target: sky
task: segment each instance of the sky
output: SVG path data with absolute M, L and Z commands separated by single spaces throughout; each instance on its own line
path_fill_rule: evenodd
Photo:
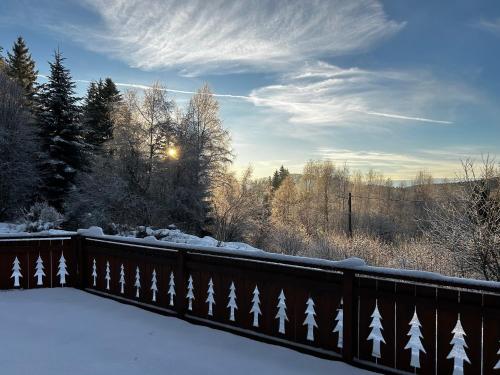
M 90 80 L 111 77 L 121 90 L 136 89 L 159 81 L 171 90 L 170 95 L 181 106 L 185 105 L 193 92 L 207 82 L 218 97 L 224 126 L 230 130 L 235 158 L 234 167 L 238 172 L 251 165 L 256 177 L 268 176 L 282 164 L 294 173 L 299 173 L 306 161 L 328 159 L 338 165 L 365 172 L 372 168 L 395 180 L 409 180 L 423 169 L 437 178 L 453 178 L 459 173 L 461 160 L 471 157 L 479 161 L 485 154 L 500 157 L 500 1 L 460 0 L 395 0 L 387 1 L 365 0 L 181 0 L 0 0 L 0 45 L 7 51 L 18 35 L 24 36 L 41 75 L 46 75 L 54 50 L 59 47 L 77 84 L 78 95 L 83 96 Z

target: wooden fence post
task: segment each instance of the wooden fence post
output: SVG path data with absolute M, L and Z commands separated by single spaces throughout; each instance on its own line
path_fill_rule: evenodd
M 344 270 L 343 274 L 343 341 L 342 356 L 344 361 L 351 363 L 354 357 L 356 344 L 357 344 L 357 299 L 355 295 L 355 273 L 351 270 Z
M 177 264 L 176 271 L 177 275 L 176 306 L 176 310 L 180 317 L 184 316 L 186 308 L 185 294 L 186 290 L 185 262 L 185 250 L 179 249 L 177 255 Z
M 84 289 L 86 280 L 85 275 L 85 263 L 83 253 L 83 239 L 81 235 L 77 234 L 71 238 L 74 240 L 72 241 L 74 249 L 76 269 L 76 274 L 75 287 L 80 289 Z

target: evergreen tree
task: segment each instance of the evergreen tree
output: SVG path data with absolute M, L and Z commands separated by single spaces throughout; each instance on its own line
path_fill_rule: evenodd
M 65 198 L 68 192 L 74 188 L 74 182 L 77 171 L 82 169 L 84 164 L 84 147 L 83 136 L 79 121 L 79 109 L 77 105 L 78 99 L 75 95 L 75 85 L 71 78 L 69 70 L 63 64 L 64 59 L 58 50 L 54 55 L 54 62 L 49 62 L 51 72 L 47 83 L 42 86 L 38 101 L 38 120 L 42 142 L 42 149 L 45 157 L 40 166 L 43 182 L 42 192 L 49 203 L 56 208 L 62 209 Z
M 250 311 L 251 314 L 253 314 L 253 326 L 255 327 L 259 327 L 259 315 L 262 315 L 260 308 L 260 302 L 259 291 L 257 285 L 256 286 L 253 292 L 252 307 Z
M 208 302 L 208 314 L 209 316 L 213 316 L 213 305 L 215 305 L 215 301 L 214 296 L 215 293 L 213 288 L 214 286 L 212 279 L 211 277 L 208 284 L 208 289 L 207 293 L 208 295 L 206 301 L 207 304 Z
M 29 103 L 31 103 L 34 98 L 36 91 L 36 81 L 38 72 L 35 67 L 35 63 L 23 38 L 20 35 L 12 47 L 12 52 L 8 52 L 6 62 L 8 75 L 17 81 L 23 89 Z
M 3 50 L 3 49 L 0 45 L 0 71 L 2 71 L 5 67 L 5 62 L 2 54 Z
M 175 290 L 175 281 L 173 272 L 170 273 L 169 282 L 169 288 L 167 294 L 170 296 L 169 303 L 170 306 L 174 306 L 174 297 L 176 293 Z
M 282 183 L 290 174 L 288 170 L 282 164 L 278 171 L 276 169 L 271 180 L 272 189 L 275 191 L 276 190 L 280 187 Z

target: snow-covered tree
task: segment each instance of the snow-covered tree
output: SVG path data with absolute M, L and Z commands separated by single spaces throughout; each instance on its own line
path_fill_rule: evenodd
M 308 298 L 307 302 L 306 303 L 307 307 L 305 312 L 306 316 L 303 325 L 307 325 L 308 330 L 307 333 L 307 340 L 312 341 L 314 341 L 314 330 L 315 326 L 317 329 L 317 324 L 315 320 L 315 315 L 316 315 L 314 307 L 314 302 L 312 298 Z
M 167 292 L 170 298 L 169 304 L 170 306 L 174 306 L 174 296 L 176 295 L 175 290 L 175 286 L 174 273 L 172 272 L 170 273 L 169 282 L 169 287 L 168 292 Z
M 8 75 L 12 78 L 21 86 L 24 92 L 29 105 L 36 94 L 36 81 L 38 72 L 35 67 L 35 63 L 23 38 L 19 35 L 12 48 L 12 52 L 7 53 L 6 65 Z
M 152 301 L 155 302 L 156 302 L 156 293 L 158 292 L 157 283 L 156 272 L 154 268 L 152 274 L 151 288 L 150 288 L 152 291 Z
M 21 269 L 20 263 L 16 255 L 14 262 L 13 260 L 13 263 L 11 279 L 12 277 L 14 280 L 14 287 L 20 287 L 20 278 L 22 278 Z
M 120 271 L 120 277 L 119 282 L 121 287 L 120 289 L 120 293 L 123 294 L 124 294 L 125 278 L 124 266 L 125 265 L 121 264 Z
M 110 282 L 111 278 L 110 273 L 110 268 L 109 261 L 107 261 L 106 264 L 106 274 L 105 272 L 106 288 L 108 290 L 110 290 Z
M 343 349 L 343 298 L 341 298 L 340 305 L 338 309 L 337 310 L 337 314 L 335 318 L 336 324 L 333 331 L 334 333 L 338 333 L 338 338 L 337 347 L 341 349 L 342 347 Z
M 255 327 L 259 327 L 259 315 L 262 315 L 260 308 L 260 300 L 258 287 L 256 286 L 253 292 L 252 307 L 250 311 L 251 314 L 253 314 L 253 326 Z
M 93 281 L 93 285 L 94 287 L 96 286 L 97 276 L 97 270 L 96 261 L 94 257 L 93 261 L 92 272 Z
M 278 303 L 277 305 L 278 311 L 276 316 L 275 319 L 279 319 L 279 333 L 285 334 L 285 321 L 289 321 L 286 312 L 286 300 L 283 289 L 282 289 L 280 294 L 278 298 Z
M 43 277 L 47 276 L 46 275 L 44 272 L 44 268 L 43 261 L 40 255 L 39 253 L 39 255 L 36 262 L 36 271 L 34 275 L 37 279 L 37 284 L 38 286 L 42 286 L 43 284 Z
M 494 368 L 495 370 L 500 369 L 500 359 L 499 359 Z M 497 353 L 499 356 L 500 354 L 500 348 Z
M 411 349 L 411 361 L 410 365 L 416 368 L 420 368 L 420 352 L 426 353 L 421 340 L 423 336 L 421 332 L 421 324 L 418 318 L 416 308 L 414 314 L 409 324 L 410 325 L 410 329 L 407 335 L 410 336 L 409 340 L 404 349 Z
M 64 258 L 63 251 L 59 260 L 58 271 L 56 275 L 60 277 L 60 282 L 61 286 L 64 286 L 66 283 L 66 276 L 70 275 L 69 274 L 67 271 L 66 259 Z
M 206 301 L 207 304 L 208 302 L 208 314 L 209 316 L 213 316 L 213 305 L 215 305 L 214 292 L 213 285 L 214 287 L 214 285 L 211 277 L 208 284 L 208 292 L 207 290 L 208 295 Z
M 378 301 L 376 301 L 375 308 L 371 316 L 372 320 L 370 325 L 371 331 L 367 339 L 368 340 L 373 340 L 372 356 L 376 358 L 381 358 L 380 343 L 386 343 L 382 333 L 383 328 L 381 322 L 382 318 L 380 313 L 378 309 Z
M 136 298 L 139 298 L 140 296 L 140 290 L 141 286 L 140 279 L 140 271 L 138 265 L 136 268 L 135 283 L 134 285 L 136 289 Z
M 230 289 L 228 305 L 227 306 L 230 310 L 230 315 L 229 320 L 231 321 L 235 321 L 235 311 L 237 308 L 235 288 L 234 282 L 232 282 L 229 289 Z
M 450 343 L 452 346 L 451 350 L 446 359 L 454 359 L 454 366 L 453 375 L 462 375 L 464 371 L 464 361 L 470 364 L 471 363 L 464 349 L 468 347 L 465 340 L 466 335 L 464 330 L 461 324 L 460 317 L 458 317 L 456 325 L 452 331 L 453 337 Z
M 194 289 L 192 276 L 190 274 L 188 281 L 188 288 L 187 286 L 188 292 L 186 296 L 186 297 L 188 300 L 188 310 L 192 311 L 192 303 L 195 298 L 194 293 Z

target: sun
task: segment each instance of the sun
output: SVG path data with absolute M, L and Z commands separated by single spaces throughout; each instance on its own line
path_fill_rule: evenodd
M 178 150 L 174 147 L 169 147 L 167 150 L 167 155 L 169 158 L 176 159 L 178 158 Z

